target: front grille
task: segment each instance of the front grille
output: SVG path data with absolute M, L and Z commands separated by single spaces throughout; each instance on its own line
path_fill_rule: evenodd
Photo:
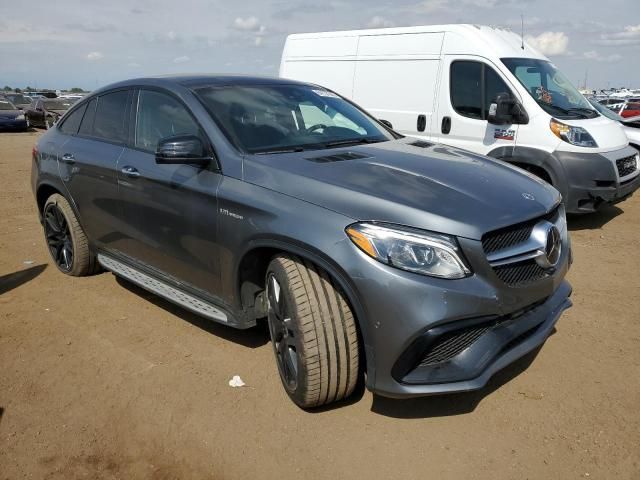
M 555 224 L 557 218 L 558 210 L 557 208 L 545 216 L 517 224 L 487 233 L 482 238 L 482 245 L 485 253 L 490 254 L 503 249 L 515 246 L 527 240 L 530 236 L 534 226 L 541 220 L 547 220 Z
M 618 171 L 620 179 L 621 178 L 625 177 L 635 172 L 638 168 L 635 155 L 627 157 L 616 160 L 616 164 Z
M 537 264 L 535 260 L 526 260 L 528 261 L 498 266 L 494 267 L 494 271 L 501 280 L 508 285 L 514 287 L 521 287 L 537 281 L 549 276 L 552 272 L 552 271 L 544 269 Z
M 485 325 L 483 326 L 478 326 L 456 331 L 450 334 L 446 334 L 439 338 L 435 344 L 429 349 L 424 357 L 418 366 L 429 366 L 444 362 L 454 357 L 469 347 L 480 337 L 489 330 L 490 326 Z

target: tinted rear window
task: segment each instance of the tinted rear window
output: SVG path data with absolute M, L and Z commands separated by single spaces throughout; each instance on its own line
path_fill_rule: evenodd
M 94 119 L 95 117 L 96 99 L 92 99 L 87 105 L 86 112 L 81 122 L 79 133 L 83 135 L 92 135 Z
M 128 135 L 126 118 L 129 95 L 129 91 L 120 91 L 99 96 L 93 128 L 93 136 L 107 140 L 125 144 Z
M 64 120 L 64 121 L 60 127 L 60 129 L 63 133 L 70 134 L 75 134 L 77 133 L 85 111 L 87 106 L 88 105 L 84 104 L 69 114 Z

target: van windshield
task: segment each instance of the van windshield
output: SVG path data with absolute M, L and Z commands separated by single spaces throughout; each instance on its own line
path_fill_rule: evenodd
M 542 60 L 526 58 L 505 58 L 501 60 L 520 82 L 536 102 L 548 113 L 556 117 L 565 119 L 576 118 L 593 118 L 599 116 L 597 112 L 585 98 L 552 63 Z
M 237 85 L 233 86 L 208 86 L 195 89 L 196 94 L 231 142 L 246 152 L 260 154 L 310 150 L 380 142 L 394 139 L 393 135 L 367 114 L 333 92 L 318 87 L 302 85 Z

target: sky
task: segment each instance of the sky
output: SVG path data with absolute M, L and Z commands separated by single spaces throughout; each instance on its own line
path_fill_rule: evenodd
M 90 0 L 31 0 L 26 10 L 7 0 L 0 1 L 0 86 L 65 89 L 77 87 L 91 90 L 118 80 L 156 74 L 205 72 L 218 73 L 246 73 L 277 76 L 281 52 L 286 36 L 290 33 L 450 23 L 472 23 L 508 27 L 520 33 L 522 14 L 526 39 L 550 58 L 576 86 L 582 86 L 586 77 L 589 88 L 628 87 L 640 89 L 640 0 L 591 0 L 571 1 L 545 0 L 396 0 L 392 2 L 377 0 L 252 0 L 230 1 L 204 0 L 113 0 L 94 2 Z

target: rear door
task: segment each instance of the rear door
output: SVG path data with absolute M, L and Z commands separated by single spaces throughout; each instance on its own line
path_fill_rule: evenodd
M 70 115 L 59 128 L 63 132 L 69 126 L 68 140 L 61 145 L 58 156 L 59 172 L 69 193 L 79 212 L 82 225 L 91 242 L 97 247 L 112 248 L 120 238 L 121 223 L 118 200 L 118 189 L 116 171 L 117 162 L 124 149 L 128 133 L 128 115 L 132 92 L 128 90 L 119 90 L 104 94 L 89 101 L 84 110 L 77 132 L 73 132 L 72 125 L 66 125 L 72 120 L 77 120 Z
M 129 148 L 125 149 L 118 162 L 118 178 L 122 215 L 126 225 L 124 230 L 126 234 L 119 246 L 123 253 L 134 260 L 180 282 L 214 295 L 219 291 L 219 260 L 217 240 L 217 205 L 216 192 L 222 176 L 213 163 L 209 166 L 156 164 L 155 153 L 159 141 L 163 138 L 183 134 L 199 135 L 206 146 L 210 143 L 189 109 L 178 99 L 165 91 L 141 89 L 137 95 L 134 110 L 135 123 Z
M 515 89 L 508 84 L 494 66 L 479 57 L 455 58 L 445 57 L 438 96 L 438 107 L 434 138 L 441 143 L 485 154 L 498 147 L 516 145 L 518 125 L 494 125 L 487 122 L 490 104 L 494 103 L 499 93 L 509 93 L 521 101 Z

